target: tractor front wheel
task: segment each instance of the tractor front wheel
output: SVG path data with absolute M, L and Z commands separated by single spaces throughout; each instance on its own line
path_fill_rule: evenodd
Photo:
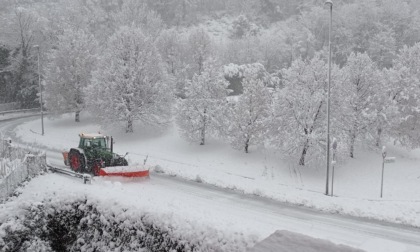
M 83 154 L 82 154 L 75 150 L 71 150 L 69 153 L 69 160 L 70 166 L 73 171 L 81 173 L 84 172 L 85 162 Z
M 102 167 L 103 169 L 103 162 L 100 160 L 96 160 L 98 161 L 93 162 L 92 167 L 92 172 L 94 176 L 99 176 L 99 172 Z

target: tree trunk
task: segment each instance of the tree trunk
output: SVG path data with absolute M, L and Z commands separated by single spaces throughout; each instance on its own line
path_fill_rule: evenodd
M 381 139 L 382 129 L 381 127 L 378 127 L 377 132 L 376 146 L 379 147 L 380 147 L 381 143 Z
M 245 153 L 248 153 L 249 143 L 250 139 L 248 138 L 247 137 L 245 144 Z
M 353 132 L 352 134 L 351 132 L 350 143 L 350 157 L 353 158 L 354 158 L 354 147 L 356 136 L 357 135 Z
M 206 130 L 207 118 L 206 109 L 204 109 L 203 122 L 203 126 L 201 130 L 201 140 L 200 145 L 205 145 L 205 138 Z
M 129 117 L 127 123 L 126 133 L 133 133 L 133 121 L 131 117 Z
M 307 151 L 309 147 L 309 140 L 307 139 L 304 145 L 304 147 L 299 161 L 299 165 L 304 166 L 305 166 L 305 158 Z
M 76 111 L 75 114 L 75 122 L 80 122 L 80 111 Z
M 198 72 L 200 76 L 203 70 L 203 61 L 204 61 L 202 56 L 200 54 L 198 61 L 198 68 L 199 66 Z

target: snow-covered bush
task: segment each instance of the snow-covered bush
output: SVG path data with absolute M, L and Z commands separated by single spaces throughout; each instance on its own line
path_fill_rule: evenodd
M 228 236 L 214 228 L 202 226 L 197 223 L 176 220 L 172 215 L 159 215 L 155 213 L 139 213 L 137 209 L 123 209 L 113 206 L 89 200 L 85 198 L 78 199 L 52 200 L 37 204 L 33 204 L 27 207 L 25 218 L 12 219 L 0 225 L 0 246 L 6 251 L 26 251 L 30 249 L 37 251 L 176 251 L 244 251 L 255 242 L 254 239 L 246 239 L 241 233 Z

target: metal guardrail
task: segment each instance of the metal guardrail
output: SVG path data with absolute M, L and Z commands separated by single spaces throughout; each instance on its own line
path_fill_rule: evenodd
M 14 113 L 21 113 L 32 112 L 36 112 L 40 111 L 40 108 L 35 108 L 33 109 L 24 109 L 16 110 L 4 111 L 0 111 L 0 115 L 4 115 Z
M 83 179 L 84 184 L 89 183 L 90 185 L 92 177 L 90 174 L 75 173 L 77 172 L 72 171 L 69 169 L 61 168 L 52 166 L 48 164 L 47 163 L 47 167 L 50 171 L 55 172 L 56 172 L 70 176 L 71 176 Z

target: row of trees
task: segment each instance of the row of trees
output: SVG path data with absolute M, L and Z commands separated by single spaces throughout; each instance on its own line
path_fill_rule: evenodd
M 320 53 L 308 60 L 296 59 L 290 67 L 281 70 L 281 81 L 276 87 L 276 78 L 268 79 L 261 76 L 261 65 L 255 64 L 249 65 L 243 73 L 232 71 L 232 65 L 226 66 L 224 70 L 218 70 L 207 64 L 203 73 L 195 76 L 188 86 L 186 98 L 180 101 L 177 108 L 176 121 L 182 134 L 187 140 L 204 144 L 206 136 L 218 137 L 231 143 L 233 147 L 248 152 L 250 146 L 263 144 L 276 147 L 298 159 L 299 165 L 305 165 L 308 158 L 321 157 L 325 154 L 326 126 L 326 104 L 328 65 Z M 420 60 L 420 43 L 410 47 L 405 47 L 394 61 L 394 67 L 390 69 L 382 69 L 365 53 L 352 53 L 343 67 L 333 65 L 331 100 L 332 114 L 332 135 L 340 142 L 340 154 L 351 158 L 355 157 L 355 148 L 358 142 L 374 147 L 379 147 L 383 142 L 392 139 L 407 147 L 414 148 L 420 146 L 419 105 L 420 85 L 418 67 Z M 227 98 L 225 76 L 241 74 L 243 86 L 243 95 Z
M 279 6 L 286 1 L 229 1 L 229 8 L 242 8 L 241 15 L 227 20 L 227 36 L 219 37 L 207 31 L 206 27 L 168 27 L 166 18 L 170 16 L 170 11 L 158 1 L 89 1 L 76 1 L 45 10 L 41 8 L 35 12 L 19 8 L 14 13 L 18 21 L 19 47 L 15 50 L 0 50 L 0 63 L 2 67 L 2 81 L 6 80 L 10 88 L 3 89 L 14 99 L 20 95 L 26 95 L 21 104 L 37 103 L 34 44 L 41 44 L 43 68 L 43 85 L 45 89 L 45 105 L 52 113 L 75 112 L 75 120 L 80 121 L 79 112 L 88 110 L 105 124 L 122 124 L 127 132 L 133 132 L 136 121 L 157 126 L 165 126 L 170 122 L 176 97 L 180 100 L 176 105 L 176 120 L 182 135 L 187 139 L 205 145 L 208 134 L 226 139 L 236 148 L 249 151 L 250 146 L 265 143 L 275 146 L 299 158 L 299 163 L 305 165 L 308 155 L 317 156 L 325 150 L 325 93 L 326 79 L 325 51 L 328 11 L 308 1 L 306 5 L 299 5 L 298 15 L 271 24 L 261 21 L 253 10 L 270 6 Z M 359 139 L 379 146 L 381 139 L 392 137 L 407 146 L 416 147 L 420 141 L 417 128 L 418 108 L 417 100 L 418 78 L 417 70 L 418 32 L 416 28 L 416 6 L 413 1 L 373 0 L 360 3 L 342 1 L 335 10 L 334 45 L 333 87 L 332 92 L 333 135 L 340 140 L 342 150 L 354 158 L 354 146 Z M 228 85 L 238 97 L 228 98 Z M 179 8 L 182 1 L 172 1 Z M 183 2 L 192 5 L 194 1 Z

